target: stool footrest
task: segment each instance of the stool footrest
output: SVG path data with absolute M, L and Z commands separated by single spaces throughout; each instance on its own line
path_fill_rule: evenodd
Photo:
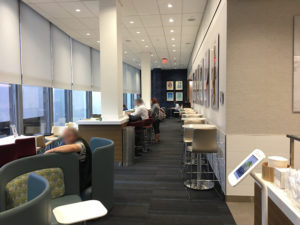
M 184 182 L 184 186 L 190 189 L 195 190 L 209 190 L 213 188 L 214 188 L 214 181 L 212 180 L 201 180 L 193 179 L 189 179 Z

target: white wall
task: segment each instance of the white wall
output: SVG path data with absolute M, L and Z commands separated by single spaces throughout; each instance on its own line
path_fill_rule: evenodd
M 293 17 L 300 14 L 300 2 L 296 0 L 262 0 L 258 1 L 246 0 L 228 0 L 228 16 L 227 69 L 227 158 L 226 166 L 228 174 L 245 157 L 255 148 L 260 148 L 268 155 L 280 155 L 289 158 L 289 140 L 285 134 L 298 134 L 300 129 L 300 113 L 292 113 L 292 89 L 293 67 Z M 253 180 L 249 178 L 234 189 L 228 185 L 226 195 L 253 195 Z M 300 158 L 296 159 L 296 164 L 299 163 Z

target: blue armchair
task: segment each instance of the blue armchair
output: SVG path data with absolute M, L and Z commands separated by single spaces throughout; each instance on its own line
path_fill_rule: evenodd
M 50 153 L 52 154 L 41 155 L 37 155 L 16 160 L 5 165 L 0 170 L 0 212 L 4 212 L 21 207 L 26 204 L 31 196 L 35 196 L 30 194 L 27 197 L 27 181 L 29 178 L 29 173 L 34 172 L 43 177 L 49 182 L 50 188 L 50 198 L 49 205 L 51 209 L 61 205 L 68 204 L 81 201 L 79 186 L 79 160 L 77 154 L 68 154 Z M 51 222 L 47 224 L 58 224 L 52 213 Z M 45 216 L 48 211 L 44 208 L 43 214 L 41 210 L 39 216 Z M 37 213 L 29 214 L 32 215 L 36 215 Z M 39 223 L 45 225 L 48 223 Z
M 92 186 L 88 188 L 83 192 L 81 196 L 83 200 L 93 199 L 101 201 L 105 207 L 109 210 L 113 207 L 113 202 L 114 180 L 114 142 L 111 140 L 103 138 L 99 138 L 93 137 L 90 141 L 90 146 L 92 153 Z
M 45 225 L 50 223 L 50 216 L 49 210 L 50 212 L 49 202 L 51 197 L 50 194 L 50 187 L 48 181 L 42 177 L 33 173 L 31 173 L 28 178 L 28 201 L 25 203 L 17 207 L 1 212 L 0 213 L 0 225 L 18 225 L 22 224 L 39 225 Z

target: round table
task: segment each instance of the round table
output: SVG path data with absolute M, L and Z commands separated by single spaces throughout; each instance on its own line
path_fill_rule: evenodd
M 188 180 L 184 182 L 184 185 L 188 188 L 195 190 L 207 190 L 213 188 L 214 184 L 215 183 L 207 181 L 205 182 L 191 182 L 191 180 Z M 218 128 L 214 125 L 210 124 L 189 124 L 181 126 L 185 129 L 195 129 L 208 130 L 212 130 Z M 197 180 L 201 180 L 201 173 L 202 169 L 200 165 L 200 163 L 198 163 L 197 166 L 197 171 L 200 173 L 197 173 Z M 203 159 L 201 159 L 201 155 L 199 154 L 197 154 L 197 160 L 198 162 Z

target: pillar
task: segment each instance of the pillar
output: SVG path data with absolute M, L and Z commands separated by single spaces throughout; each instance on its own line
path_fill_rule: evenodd
M 122 52 L 122 45 L 121 22 L 120 8 L 118 0 L 99 0 L 99 20 L 100 42 L 101 49 L 100 50 L 100 81 L 102 96 L 101 102 L 102 108 L 102 115 L 103 121 L 120 121 L 123 117 L 122 107 L 123 103 L 123 75 Z
M 143 53 L 141 57 L 141 94 L 146 106 L 146 107 L 150 108 L 151 106 L 151 58 L 149 53 Z

